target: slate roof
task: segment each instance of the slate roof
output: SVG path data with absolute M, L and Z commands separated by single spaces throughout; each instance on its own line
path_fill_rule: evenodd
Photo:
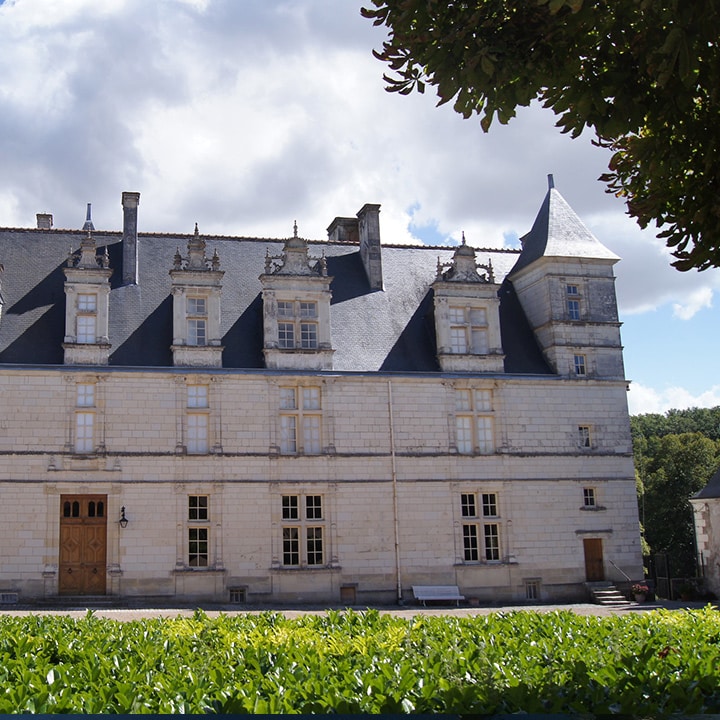
M 572 258 L 579 257 L 600 259 L 616 261 L 620 258 L 599 242 L 583 223 L 562 196 L 555 188 L 550 175 L 549 188 L 531 231 L 521 238 L 522 250 L 520 257 L 512 272 L 516 271 L 543 257 Z
M 356 242 L 309 241 L 310 256 L 326 255 L 328 275 L 332 277 L 331 327 L 334 371 L 439 372 L 435 338 L 432 289 L 438 260 L 449 263 L 455 248 L 382 244 L 383 290 L 371 290 Z M 65 316 L 64 272 L 69 251 L 78 250 L 84 231 L 0 228 L 1 297 L 4 303 L 0 325 L 0 364 L 62 365 Z M 113 273 L 111 282 L 109 333 L 111 366 L 172 367 L 172 304 L 170 271 L 177 248 L 184 255 L 190 235 L 138 233 L 139 284 L 122 286 L 122 232 L 93 232 L 99 255 L 107 248 Z M 512 250 L 477 250 L 478 263 L 491 263 L 500 289 L 500 321 L 506 373 L 551 374 L 507 274 L 544 253 L 587 254 L 604 258 L 617 258 L 591 236 L 556 190 L 550 189 L 521 254 Z M 264 270 L 265 254 L 280 255 L 286 239 L 274 239 L 204 236 L 209 257 L 217 249 L 223 273 L 222 316 L 223 369 L 262 369 L 262 303 L 259 276 Z
M 706 486 L 700 491 L 693 496 L 693 499 L 713 499 L 720 498 L 720 468 L 711 478 Z

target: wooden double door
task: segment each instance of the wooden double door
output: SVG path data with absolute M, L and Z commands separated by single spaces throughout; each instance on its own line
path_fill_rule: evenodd
M 107 521 L 107 495 L 83 495 L 61 495 L 60 502 L 59 575 L 59 595 L 103 595 L 106 591 Z

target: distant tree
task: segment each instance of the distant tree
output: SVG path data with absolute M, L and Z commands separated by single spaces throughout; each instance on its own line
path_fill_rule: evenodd
M 693 432 L 699 432 L 713 440 L 720 440 L 720 406 L 712 408 L 694 408 L 679 410 L 670 410 L 665 414 L 639 414 L 631 417 L 631 426 L 634 443 L 642 436 L 647 439 L 653 436 L 661 437 L 670 434 L 679 434 Z
M 634 445 L 637 472 L 641 483 L 640 492 L 641 506 L 644 524 L 645 538 L 652 553 L 669 553 L 672 563 L 671 572 L 677 576 L 692 577 L 695 573 L 695 541 L 692 509 L 689 501 L 690 497 L 704 487 L 720 463 L 720 443 L 696 432 L 680 434 L 668 434 L 661 437 L 654 435 L 647 439 L 640 435 Z
M 682 271 L 720 266 L 720 5 L 713 0 L 470 0 L 461 3 L 440 0 L 369 0 L 373 7 L 361 9 L 364 16 L 389 29 L 389 38 L 375 55 L 388 65 L 393 74 L 385 76 L 387 89 L 404 95 L 433 85 L 441 104 L 454 101 L 454 109 L 466 118 L 477 113 L 486 132 L 495 116 L 504 124 L 514 117 L 517 108 L 538 99 L 559 116 L 557 125 L 575 138 L 587 127 L 595 131 L 596 143 L 613 151 L 608 172 L 601 176 L 608 191 L 626 199 L 629 214 L 644 228 L 654 222 L 675 257 L 674 267 Z

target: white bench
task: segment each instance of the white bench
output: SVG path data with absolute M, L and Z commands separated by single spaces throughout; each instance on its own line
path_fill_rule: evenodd
M 416 599 L 420 601 L 425 605 L 428 600 L 435 601 L 455 601 L 459 607 L 459 601 L 466 599 L 461 595 L 457 586 L 412 586 L 413 593 Z

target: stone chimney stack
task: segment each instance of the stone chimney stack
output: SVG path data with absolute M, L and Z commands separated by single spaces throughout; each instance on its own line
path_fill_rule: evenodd
M 52 229 L 53 225 L 53 215 L 48 213 L 36 213 L 37 229 L 46 230 Z
M 123 276 L 122 280 L 124 285 L 138 285 L 138 245 L 137 212 L 140 196 L 139 192 L 122 192 L 123 220 L 123 236 L 122 240 L 123 254 Z
M 383 282 L 379 220 L 380 204 L 367 204 L 357 213 L 359 230 L 360 254 L 372 290 L 383 290 Z

